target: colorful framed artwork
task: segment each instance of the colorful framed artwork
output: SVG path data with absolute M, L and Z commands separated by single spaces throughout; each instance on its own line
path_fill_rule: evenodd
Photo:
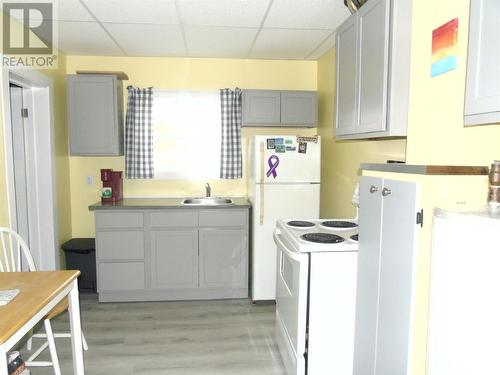
M 432 54 L 431 77 L 437 76 L 455 69 L 457 68 L 457 48 L 458 25 L 459 21 L 457 17 L 432 31 Z

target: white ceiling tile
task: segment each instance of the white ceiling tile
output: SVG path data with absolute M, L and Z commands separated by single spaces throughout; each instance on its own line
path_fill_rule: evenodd
M 290 28 L 313 29 L 322 29 L 335 30 L 339 24 L 349 17 L 350 13 L 342 0 L 274 0 L 264 24 L 265 28 Z
M 179 24 L 177 13 L 174 0 L 83 0 L 92 12 L 101 22 L 122 23 L 166 24 L 171 25 Z
M 58 21 L 59 39 L 59 49 L 69 55 L 124 55 L 120 49 L 106 33 L 98 23 L 94 22 L 80 22 Z
M 223 57 L 246 58 L 258 30 L 257 28 L 227 28 L 200 26 L 186 26 L 185 31 L 188 48 L 189 56 L 200 57 Z
M 124 49 L 127 54 L 133 56 L 185 56 L 186 52 L 180 26 L 176 25 L 160 25 L 130 24 L 105 23 L 104 26 L 116 40 L 120 46 Z
M 331 32 L 326 30 L 304 30 L 282 29 L 262 29 L 249 56 L 254 58 L 277 59 L 306 59 L 309 54 L 317 48 L 321 42 L 325 40 Z
M 90 22 L 95 21 L 94 19 L 81 3 L 77 0 L 57 0 L 52 4 L 54 4 L 53 13 L 51 19 L 57 20 L 68 21 L 83 21 Z M 36 12 L 31 15 L 35 21 L 41 19 L 41 15 Z M 16 19 L 20 20 L 20 17 L 16 17 L 17 13 L 12 14 Z
M 310 59 L 314 60 L 318 59 L 330 49 L 334 47 L 335 45 L 335 33 L 332 33 L 321 45 L 308 56 L 308 59 Z
M 85 8 L 78 0 L 59 0 L 57 7 L 57 13 L 55 19 L 59 20 L 68 21 L 95 21 L 94 19 Z
M 217 26 L 226 27 L 260 27 L 264 16 L 269 4 L 269 0 L 179 0 L 180 15 L 184 24 L 189 25 Z

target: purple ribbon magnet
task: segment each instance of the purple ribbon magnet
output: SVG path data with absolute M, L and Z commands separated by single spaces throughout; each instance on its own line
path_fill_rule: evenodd
M 273 176 L 273 178 L 276 178 L 277 176 L 277 172 L 276 170 L 279 164 L 279 159 L 277 155 L 273 155 L 269 157 L 268 162 L 269 169 L 266 174 L 267 177 Z

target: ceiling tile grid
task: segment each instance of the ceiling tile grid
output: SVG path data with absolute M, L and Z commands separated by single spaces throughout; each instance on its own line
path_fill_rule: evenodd
M 310 60 L 316 60 L 335 44 L 334 31 L 350 14 L 342 0 L 57 0 L 58 10 L 55 18 L 59 24 L 59 48 L 68 55 L 172 56 Z

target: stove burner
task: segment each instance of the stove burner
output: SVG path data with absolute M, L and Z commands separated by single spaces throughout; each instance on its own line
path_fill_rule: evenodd
M 325 221 L 321 223 L 321 225 L 330 228 L 345 229 L 356 228 L 358 225 L 356 223 L 348 221 L 332 220 L 330 221 Z
M 286 223 L 288 224 L 287 225 L 292 227 L 305 228 L 314 227 L 315 225 L 314 223 L 307 221 L 290 221 Z
M 340 236 L 328 233 L 309 233 L 302 235 L 301 238 L 307 241 L 311 242 L 329 244 L 334 244 L 344 242 L 344 238 L 340 237 Z
M 353 234 L 350 238 L 355 241 L 358 241 L 359 235 L 357 234 L 354 235 Z

